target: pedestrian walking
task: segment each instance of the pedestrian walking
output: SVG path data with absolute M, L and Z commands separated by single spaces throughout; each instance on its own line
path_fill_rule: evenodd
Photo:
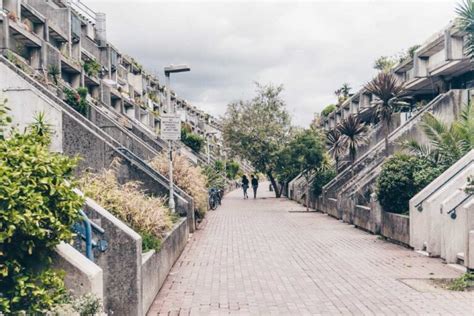
M 251 182 L 253 190 L 254 195 L 254 199 L 256 199 L 258 186 L 258 178 L 253 175 L 251 175 Z
M 248 196 L 247 191 L 249 187 L 249 181 L 247 177 L 245 176 L 247 175 L 243 175 L 242 180 L 242 186 L 244 197 L 244 199 L 248 199 Z

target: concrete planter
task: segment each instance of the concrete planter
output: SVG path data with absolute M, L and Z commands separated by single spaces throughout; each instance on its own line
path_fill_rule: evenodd
M 182 218 L 162 242 L 161 248 L 157 253 L 153 250 L 142 255 L 142 265 L 141 269 L 142 281 L 142 296 L 143 310 L 144 312 L 148 311 L 171 269 L 176 261 L 179 257 L 184 249 L 188 239 L 189 233 L 186 219 Z

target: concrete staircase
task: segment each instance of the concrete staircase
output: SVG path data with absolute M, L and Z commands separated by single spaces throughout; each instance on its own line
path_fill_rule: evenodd
M 430 256 L 441 257 L 448 263 L 461 263 L 469 269 L 474 269 L 474 196 L 464 192 L 468 177 L 474 175 L 474 150 L 472 150 L 410 200 L 410 246 L 417 250 L 426 251 Z

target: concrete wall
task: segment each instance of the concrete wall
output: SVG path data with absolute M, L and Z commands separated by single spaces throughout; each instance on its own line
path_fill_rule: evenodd
M 142 302 L 142 281 L 141 276 L 142 239 L 138 234 L 114 216 L 90 199 L 86 199 L 86 204 L 84 210 L 88 217 L 94 222 L 101 226 L 105 231 L 105 237 L 108 242 L 109 246 L 106 252 L 95 254 L 97 265 L 101 267 L 103 271 L 104 287 L 104 299 L 105 312 L 110 315 L 143 315 Z
M 60 270 L 65 272 L 65 284 L 67 289 L 72 291 L 74 296 L 80 296 L 89 293 L 91 293 L 103 301 L 104 299 L 103 272 L 101 268 L 84 256 L 69 244 L 61 243 L 56 247 L 53 262 L 53 268 Z
M 189 236 L 189 231 L 186 219 L 181 219 L 163 241 L 160 250 L 157 252 L 153 251 L 143 254 L 142 268 L 143 310 L 145 313 L 150 308 L 153 301 L 161 288 L 169 273 L 172 267 L 183 251 Z
M 410 234 L 409 226 L 410 218 L 406 215 L 395 214 L 395 213 L 382 212 L 381 235 L 394 241 L 407 245 L 409 245 L 410 237 L 409 232 Z

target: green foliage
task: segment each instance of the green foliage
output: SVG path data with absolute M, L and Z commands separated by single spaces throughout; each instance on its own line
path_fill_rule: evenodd
M 79 313 L 80 316 L 87 316 L 98 315 L 102 310 L 102 304 L 101 300 L 94 295 L 95 294 L 88 293 L 74 300 L 72 305 L 73 305 L 74 310 Z
M 284 102 L 280 95 L 284 87 L 271 85 L 263 86 L 257 84 L 257 96 L 253 99 L 249 101 L 241 101 L 229 104 L 223 121 L 223 134 L 226 145 L 231 151 L 233 155 L 242 157 L 250 162 L 257 171 L 266 174 L 272 182 L 276 186 L 273 173 L 275 169 L 278 158 L 278 154 L 288 139 L 291 129 L 291 121 Z M 280 192 L 275 189 L 275 195 L 279 198 Z
M 327 168 L 320 168 L 315 174 L 313 180 L 311 189 L 314 196 L 318 197 L 322 192 L 323 187 L 333 179 L 336 175 L 337 174 L 335 169 L 330 167 L 325 167 Z
M 11 117 L 8 115 L 8 111 L 11 109 L 6 105 L 8 100 L 4 99 L 5 100 L 0 100 L 0 141 L 4 139 L 5 137 L 5 132 L 6 128 L 12 121 Z
M 229 160 L 231 161 L 227 161 L 226 166 L 226 172 L 227 178 L 232 180 L 236 178 L 238 173 L 239 173 L 240 167 L 239 163 L 235 162 L 237 161 Z
M 155 235 L 151 233 L 145 231 L 139 233 L 142 238 L 142 252 L 144 253 L 148 251 L 153 250 L 159 251 L 161 247 L 161 239 L 159 238 Z
M 382 56 L 375 60 L 373 68 L 382 72 L 388 73 L 397 63 L 397 59 L 393 57 Z
M 184 127 L 181 130 L 181 141 L 187 146 L 196 152 L 200 152 L 204 144 L 204 138 L 197 134 L 193 133 Z
M 295 138 L 289 142 L 288 146 L 290 149 L 292 159 L 291 164 L 295 165 L 298 170 L 308 179 L 315 169 L 321 166 L 323 159 L 323 151 L 324 153 L 322 138 L 317 131 L 308 129 L 297 134 Z
M 349 85 L 348 83 L 344 83 L 341 87 L 341 88 L 338 89 L 333 93 L 337 96 L 338 100 L 338 104 L 342 104 L 343 102 L 349 98 L 350 94 L 350 90 L 352 89 Z
M 72 107 L 77 111 L 86 117 L 89 107 L 88 103 L 86 99 L 88 91 L 87 88 L 78 88 L 77 91 L 68 88 L 64 88 L 65 102 Z
M 325 141 L 326 145 L 329 149 L 329 155 L 334 159 L 336 172 L 338 171 L 339 161 L 341 157 L 345 154 L 346 150 L 346 139 L 342 135 L 339 129 L 330 129 L 326 134 Z
M 360 122 L 359 118 L 351 114 L 347 119 L 343 120 L 342 123 L 338 126 L 338 130 L 342 138 L 340 146 L 347 149 L 352 163 L 354 163 L 356 156 L 358 148 L 366 142 L 366 134 L 367 128 L 364 124 Z
M 336 105 L 332 104 L 327 105 L 323 110 L 322 109 L 321 116 L 325 117 L 329 115 L 331 113 L 336 109 Z
M 423 118 L 422 124 L 422 128 L 429 141 L 429 145 L 421 144 L 414 140 L 408 140 L 403 143 L 404 147 L 413 153 L 445 168 L 449 167 L 474 148 L 474 107 L 469 103 L 463 110 L 458 120 L 448 125 L 430 113 L 426 113 Z
M 447 288 L 452 291 L 464 291 L 473 286 L 474 284 L 474 273 L 470 272 L 466 272 L 468 273 L 465 273 L 461 276 L 460 277 L 453 280 L 448 284 Z
M 460 3 L 456 9 L 457 16 L 457 24 L 459 28 L 467 34 L 466 46 L 469 57 L 470 56 L 471 60 L 474 59 L 474 2 L 471 0 L 465 0 Z
M 65 292 L 61 274 L 50 270 L 49 266 L 53 249 L 59 242 L 72 240 L 73 234 L 70 227 L 81 218 L 78 211 L 83 204 L 83 199 L 73 191 L 74 182 L 71 174 L 77 161 L 57 153 L 49 153 L 48 146 L 50 142 L 49 127 L 44 121 L 44 116 L 39 116 L 34 124 L 23 133 L 13 130 L 11 137 L 0 141 L 0 212 L 0 282 L 2 289 L 0 296 L 0 312 L 11 313 L 23 310 L 29 313 L 40 313 L 50 309 L 62 301 Z
M 404 213 L 408 211 L 409 207 L 409 200 L 443 172 L 445 169 L 423 158 L 419 157 L 410 156 L 402 154 L 396 154 L 385 162 L 382 168 L 381 174 L 377 180 L 377 192 L 380 203 L 384 210 L 388 212 L 399 213 Z
M 101 70 L 101 66 L 97 61 L 93 59 L 89 59 L 83 63 L 83 68 L 86 74 L 87 75 L 91 77 L 97 77 Z
M 225 187 L 225 180 L 222 174 L 222 172 L 223 168 L 220 169 L 215 166 L 205 166 L 202 172 L 205 176 L 207 180 L 206 185 L 207 188 L 211 188 L 224 189 Z
M 50 64 L 48 67 L 48 74 L 53 80 L 56 86 L 57 85 L 59 84 L 59 79 L 58 79 L 60 74 L 60 70 L 58 66 L 53 64 Z

